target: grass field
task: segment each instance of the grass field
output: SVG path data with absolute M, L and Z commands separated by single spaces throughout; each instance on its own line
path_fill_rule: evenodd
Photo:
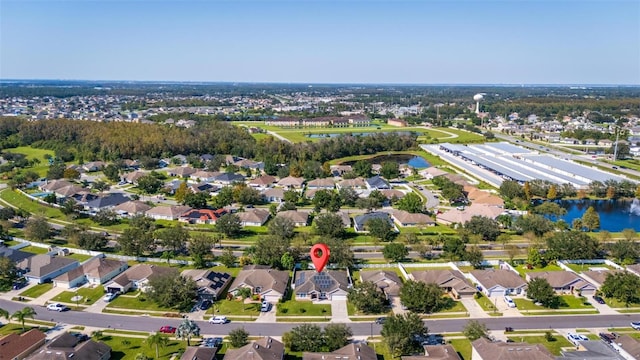
M 26 290 L 19 294 L 21 296 L 33 298 L 36 298 L 42 295 L 47 292 L 53 288 L 53 284 L 51 283 L 45 283 L 43 284 L 39 284 L 32 287 Z
M 484 311 L 491 315 L 495 315 L 500 314 L 502 313 L 498 312 L 494 304 L 490 299 L 483 295 L 482 297 L 478 298 L 476 298 L 476 301 L 481 307 Z
M 300 301 L 290 300 L 277 305 L 277 315 L 286 316 L 331 316 L 331 305 L 327 304 L 315 304 L 310 301 Z
M 19 208 L 27 211 L 30 213 L 43 216 L 50 219 L 64 219 L 65 217 L 60 210 L 52 207 L 45 206 L 28 198 L 28 197 L 10 189 L 6 189 L 1 191 L 0 192 L 0 199 L 1 199 Z
M 507 337 L 516 342 L 523 342 L 531 344 L 541 344 L 545 346 L 552 354 L 556 355 L 560 355 L 561 350 L 564 348 L 570 348 L 575 349 L 575 346 L 566 339 L 560 335 L 554 334 L 555 341 L 548 342 L 544 336 L 513 336 Z
M 572 295 L 560 295 L 561 303 L 558 309 L 559 311 L 570 309 L 593 309 L 592 305 L 588 303 L 588 299 L 576 297 Z M 522 311 L 525 310 L 550 310 L 542 306 L 535 305 L 533 301 L 526 299 L 518 298 L 514 298 L 518 309 Z
M 216 315 L 229 315 L 252 316 L 258 316 L 260 312 L 260 304 L 256 303 L 245 304 L 242 300 L 233 300 L 220 300 L 215 303 L 215 307 L 210 308 L 207 312 L 209 314 L 213 314 L 214 309 Z
M 118 296 L 107 305 L 107 308 L 113 309 L 117 308 L 124 309 L 147 310 L 151 311 L 172 312 L 177 312 L 177 310 L 168 308 L 162 307 L 156 304 L 152 301 L 141 295 L 136 297 L 122 296 Z
M 53 156 L 55 152 L 48 150 L 38 149 L 26 146 L 22 146 L 24 147 L 11 148 L 3 150 L 3 151 L 7 152 L 23 154 L 30 160 L 33 159 L 38 159 L 41 163 L 33 167 L 26 169 L 29 170 L 34 171 L 40 175 L 45 176 L 49 168 L 48 161 L 43 157 L 47 154 Z
M 528 269 L 525 265 L 521 265 L 516 268 L 516 269 L 520 274 L 523 277 L 525 277 L 526 273 L 531 272 L 535 272 L 556 271 L 563 271 L 563 269 L 558 266 L 554 264 L 548 264 L 548 265 L 542 268 L 534 267 L 532 269 Z
M 77 295 L 84 297 L 79 301 L 79 305 L 90 305 L 101 299 L 104 293 L 104 289 L 100 286 L 97 286 L 93 288 L 82 287 L 84 288 L 78 288 Z M 76 302 L 71 299 L 76 295 L 76 291 L 65 291 L 58 295 L 53 298 L 52 301 L 56 301 L 74 304 Z
M 111 357 L 112 360 L 134 360 L 140 353 L 145 355 L 151 359 L 155 359 L 155 346 L 150 346 L 145 343 L 145 338 L 122 336 L 104 335 L 100 338 L 94 340 L 99 340 L 104 342 L 112 348 Z M 184 351 L 187 345 L 185 341 L 170 340 L 167 346 L 159 348 L 159 359 L 170 359 L 175 354 Z
M 454 348 L 462 358 L 464 360 L 471 360 L 472 350 L 471 342 L 467 339 L 463 339 L 453 339 L 448 341 Z

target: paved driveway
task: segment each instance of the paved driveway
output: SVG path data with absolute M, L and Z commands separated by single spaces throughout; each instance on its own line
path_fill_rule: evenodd
M 471 298 L 461 298 L 460 300 L 467 310 L 469 314 L 470 318 L 486 318 L 490 316 L 480 307 L 480 306 L 475 300 L 472 296 Z
M 347 300 L 332 300 L 331 305 L 332 315 L 331 322 L 336 323 L 340 323 L 351 322 L 348 316 L 347 305 Z

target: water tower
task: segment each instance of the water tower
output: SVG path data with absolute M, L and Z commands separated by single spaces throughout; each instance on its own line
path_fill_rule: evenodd
M 476 106 L 475 113 L 478 114 L 480 113 L 480 105 L 479 105 L 481 100 L 483 100 L 483 94 L 481 93 L 479 93 L 473 96 L 473 100 L 476 101 Z

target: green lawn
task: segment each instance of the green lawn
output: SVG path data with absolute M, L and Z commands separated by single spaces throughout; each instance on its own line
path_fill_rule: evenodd
M 135 297 L 123 296 L 118 296 L 107 305 L 107 308 L 113 309 L 118 308 L 123 309 L 144 310 L 153 311 L 174 312 L 178 312 L 177 310 L 168 308 L 162 307 L 158 305 L 154 302 L 148 299 L 143 295 Z
M 532 269 L 528 269 L 526 265 L 521 265 L 516 267 L 516 269 L 520 274 L 523 277 L 525 277 L 526 273 L 531 272 L 535 272 L 556 271 L 564 271 L 563 269 L 558 266 L 554 264 L 548 264 L 548 265 L 542 268 L 534 267 Z
M 482 297 L 474 299 L 476 300 L 476 301 L 480 306 L 483 310 L 490 314 L 499 313 L 501 312 L 496 311 L 496 308 L 493 302 L 483 294 Z
M 215 315 L 237 315 L 254 316 L 258 316 L 260 312 L 260 303 L 254 303 L 244 304 L 244 302 L 240 300 L 228 300 L 220 300 L 215 303 Z M 214 306 L 207 311 L 208 314 L 213 314 L 214 310 Z
M 280 316 L 331 316 L 331 305 L 327 304 L 315 304 L 311 301 L 300 301 L 290 300 L 277 305 L 277 315 Z
M 544 336 L 519 336 L 507 337 L 516 342 L 525 342 L 531 344 L 541 344 L 545 346 L 552 354 L 556 355 L 560 355 L 562 348 L 571 348 L 575 349 L 575 346 L 562 336 L 558 334 L 553 334 L 556 340 L 551 342 L 547 341 Z
M 30 160 L 32 159 L 36 159 L 40 160 L 40 163 L 33 167 L 24 169 L 27 170 L 34 171 L 40 175 L 45 176 L 49 168 L 48 161 L 43 157 L 47 154 L 53 156 L 54 152 L 50 150 L 46 150 L 33 148 L 28 146 L 23 146 L 21 147 L 5 149 L 3 151 L 7 152 L 23 154 Z
M 71 258 L 78 260 L 81 263 L 86 260 L 90 259 L 93 256 L 81 254 L 72 253 L 66 257 Z
M 587 303 L 589 299 L 585 298 L 576 297 L 572 295 L 561 295 L 560 297 L 561 301 L 559 309 L 560 311 L 570 309 L 593 309 L 592 305 Z M 532 300 L 521 298 L 513 298 L 516 304 L 518 309 L 522 311 L 527 310 L 551 310 L 541 306 L 536 305 Z
M 99 339 L 99 340 L 104 342 L 112 348 L 111 357 L 112 360 L 134 360 L 137 354 L 141 353 L 152 359 L 155 359 L 155 348 L 147 345 L 144 338 L 105 335 Z M 172 358 L 172 355 L 185 350 L 186 348 L 186 341 L 169 340 L 167 347 L 159 347 L 159 359 L 168 359 Z
M 462 358 L 464 360 L 471 360 L 472 350 L 471 341 L 465 338 L 466 339 L 453 339 L 448 341 L 454 348 Z
M 0 326 L 0 336 L 3 336 L 12 333 L 22 333 L 22 325 L 18 323 L 5 323 L 4 325 Z M 38 328 L 43 331 L 48 331 L 48 327 L 44 327 L 30 326 L 25 324 L 25 331 L 29 331 L 33 328 Z M 31 319 L 27 319 L 26 322 L 29 323 Z
M 603 298 L 608 306 L 612 307 L 613 308 L 627 308 L 626 304 L 622 302 L 621 302 L 614 298 Z M 640 307 L 640 303 L 630 303 L 628 307 L 631 308 L 638 307 Z
M 46 283 L 42 284 L 39 284 L 32 287 L 26 290 L 19 294 L 21 296 L 33 298 L 36 298 L 42 295 L 52 289 L 53 285 L 52 283 Z
M 13 205 L 30 213 L 52 219 L 64 219 L 65 217 L 59 209 L 51 207 L 45 206 L 35 201 L 28 198 L 28 197 L 10 189 L 6 189 L 1 191 L 0 192 L 0 198 Z
M 93 288 L 82 287 L 77 290 L 77 295 L 83 297 L 79 302 L 80 305 L 90 305 L 94 303 L 101 298 L 104 294 L 104 290 L 101 286 L 97 286 Z M 56 301 L 70 303 L 76 303 L 71 299 L 76 295 L 76 291 L 65 291 L 58 295 L 51 300 Z
M 451 306 L 445 309 L 439 311 L 438 313 L 462 312 L 467 312 L 467 310 L 463 304 L 461 303 L 463 302 L 453 300 L 452 303 L 450 300 L 449 304 L 453 306 Z M 451 299 L 452 300 L 450 296 L 444 296 L 445 300 L 447 299 Z
M 27 246 L 19 250 L 35 254 L 44 254 L 48 253 L 48 249 L 46 248 L 34 246 L 29 245 L 31 246 Z

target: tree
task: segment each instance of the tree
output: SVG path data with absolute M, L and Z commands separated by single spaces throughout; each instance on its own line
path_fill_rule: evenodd
M 82 206 L 81 206 L 77 203 L 75 199 L 71 198 L 65 200 L 60 209 L 62 213 L 71 217 L 74 218 L 81 209 L 82 211 Z
M 400 297 L 402 304 L 410 310 L 415 312 L 426 313 L 430 313 L 437 312 L 444 304 L 442 289 L 437 284 L 431 283 L 426 283 L 419 281 L 415 281 L 409 280 L 404 284 L 400 290 Z
M 227 186 L 220 189 L 220 190 L 214 198 L 213 201 L 213 206 L 216 208 L 222 208 L 229 205 L 233 203 L 233 191 L 231 187 Z
M 566 214 L 567 210 L 559 205 L 557 202 L 547 201 L 533 208 L 533 212 L 537 214 L 551 216 L 556 217 L 554 218 L 560 217 Z
M 386 179 L 389 180 L 397 178 L 399 175 L 399 166 L 397 162 L 391 161 L 386 161 L 381 164 L 380 175 Z
M 409 253 L 408 249 L 404 244 L 398 243 L 391 243 L 384 246 L 382 250 L 383 255 L 386 260 L 394 262 L 399 262 L 405 258 Z
M 600 289 L 605 296 L 608 297 L 614 298 L 619 301 L 624 303 L 627 307 L 633 303 L 640 303 L 640 278 L 634 274 L 627 272 L 617 272 L 608 275 Z
M 242 224 L 241 220 L 238 215 L 229 213 L 222 216 L 217 220 L 215 225 L 216 231 L 223 233 L 227 237 L 234 237 L 239 234 L 242 228 Z
M 622 142 L 618 142 L 617 145 L 617 154 L 616 151 L 616 144 L 614 143 L 607 151 L 608 154 L 616 154 L 616 159 L 614 160 L 623 160 L 630 156 L 630 146 L 626 143 Z
M 531 214 L 529 215 L 521 216 L 515 219 L 513 226 L 517 233 L 521 234 L 531 232 L 536 235 L 534 236 L 540 237 L 554 229 L 554 225 L 552 221 L 540 215 L 536 214 Z
M 191 191 L 188 187 L 186 181 L 182 181 L 176 190 L 174 195 L 175 199 L 178 203 L 185 204 L 185 200 L 187 195 L 191 193 Z
M 198 192 L 196 193 L 190 192 L 185 195 L 183 200 L 183 204 L 191 207 L 197 209 L 207 208 L 207 203 L 210 199 L 210 195 L 205 192 Z
M 295 225 L 292 220 L 281 216 L 277 216 L 270 221 L 268 228 L 268 233 L 273 236 L 289 240 L 293 238 L 294 234 Z
M 191 239 L 188 246 L 189 252 L 194 262 L 194 266 L 197 268 L 206 268 L 206 259 L 212 256 L 211 249 L 213 246 L 213 242 L 212 238 L 207 235 L 203 234 L 195 234 Z
M 609 186 L 607 189 L 606 197 L 609 199 L 612 199 L 616 198 L 616 192 L 614 187 L 613 186 Z
M 288 203 L 297 204 L 300 199 L 300 195 L 297 191 L 293 190 L 288 190 L 283 192 L 283 200 Z
M 464 224 L 464 228 L 468 230 L 474 234 L 480 234 L 483 240 L 490 241 L 494 241 L 500 234 L 499 224 L 496 220 L 483 216 L 473 215 L 471 219 Z
M 387 218 L 373 218 L 368 220 L 365 224 L 365 228 L 369 233 L 372 236 L 382 241 L 391 241 L 395 234 L 392 230 L 392 226 L 390 222 Z
M 478 269 L 482 268 L 482 266 L 484 259 L 482 251 L 476 246 L 473 246 L 466 250 L 466 253 L 464 257 L 464 260 L 470 262 L 472 266 L 476 269 Z
M 323 337 L 322 330 L 319 326 L 312 324 L 303 324 L 291 329 L 291 331 L 285 333 L 282 338 L 284 345 L 292 351 L 299 352 L 305 351 L 310 352 L 318 352 L 322 350 L 323 344 Z
M 355 263 L 354 254 L 349 244 L 345 241 L 340 239 L 333 238 L 329 238 L 322 241 L 329 247 L 331 251 L 330 260 L 329 260 L 331 264 L 334 264 L 341 268 L 346 268 L 351 267 Z
M 172 250 L 174 254 L 175 254 L 181 251 L 185 248 L 190 236 L 188 230 L 184 228 L 180 223 L 178 225 L 160 230 L 156 231 L 156 238 L 161 242 L 163 246 Z
M 532 197 L 531 188 L 531 186 L 529 182 L 525 182 L 523 186 L 523 192 L 525 197 L 527 201 L 530 201 Z
M 153 194 L 157 193 L 162 186 L 162 182 L 157 178 L 151 174 L 147 174 L 139 178 L 137 182 L 137 186 L 143 193 L 148 194 Z
M 241 327 L 230 331 L 228 335 L 230 342 L 231 346 L 235 348 L 238 348 L 246 345 L 248 342 L 249 333 L 243 328 L 245 327 Z
M 49 193 L 42 198 L 43 200 L 44 201 L 49 204 L 56 204 L 57 202 L 57 196 L 53 193 Z
M 367 178 L 372 176 L 372 164 L 369 162 L 365 160 L 358 160 L 353 164 L 352 169 L 353 171 L 357 176 Z
M 601 245 L 598 241 L 587 234 L 579 231 L 572 231 L 557 232 L 547 239 L 547 251 L 545 254 L 546 260 L 559 260 L 564 259 L 568 260 L 587 259 L 596 259 L 601 257 Z
M 237 260 L 236 256 L 234 255 L 233 250 L 229 247 L 228 246 L 223 252 L 219 259 L 221 263 L 225 265 L 228 268 L 233 268 Z
M 558 306 L 558 298 L 554 290 L 549 283 L 545 278 L 539 277 L 540 278 L 535 278 L 530 281 L 529 282 L 527 293 L 527 297 L 531 299 L 535 302 L 539 302 L 544 306 L 549 308 Z
M 622 263 L 628 265 L 635 263 L 636 259 L 640 256 L 640 248 L 637 242 L 624 239 L 621 239 L 614 243 L 609 245 L 611 256 L 615 258 L 617 262 Z
M 272 236 L 263 236 L 257 240 L 253 248 L 253 262 L 257 264 L 266 265 L 273 267 L 282 268 L 281 259 L 283 254 L 287 252 L 290 245 L 290 240 L 286 238 L 270 235 Z
M 558 197 L 556 185 L 551 185 L 547 193 L 547 196 L 546 196 L 548 200 L 554 200 Z
M 622 234 L 625 239 L 631 241 L 635 241 L 638 235 L 636 231 L 635 230 L 630 228 L 627 228 L 622 230 Z
M 122 234 L 118 239 L 118 242 L 124 254 L 129 255 L 141 256 L 147 252 L 153 252 L 156 247 L 153 234 L 149 229 L 131 227 L 124 230 Z
M 0 319 L 3 318 L 10 320 L 10 314 L 7 310 L 0 308 Z
M 34 319 L 34 316 L 37 315 L 37 314 L 34 308 L 30 307 L 25 307 L 21 310 L 19 310 L 14 313 L 11 317 L 11 318 L 16 320 L 20 322 L 21 323 L 23 332 L 25 331 L 25 322 L 27 318 Z
M 62 162 L 55 162 L 49 166 L 46 177 L 50 180 L 63 178 L 65 169 L 66 169 L 66 165 Z
M 51 237 L 51 228 L 46 219 L 42 217 L 38 216 L 39 217 L 34 217 L 28 220 L 24 231 L 25 235 L 28 239 L 41 242 Z
M 150 347 L 155 347 L 156 357 L 156 359 L 159 359 L 159 348 L 161 347 L 163 348 L 168 345 L 169 341 L 169 338 L 163 334 L 159 332 L 155 332 L 157 333 L 151 335 L 145 340 L 146 344 Z
M 468 321 L 463 330 L 463 334 L 471 341 L 473 341 L 483 337 L 488 339 L 489 331 L 487 327 L 486 324 L 480 322 L 475 320 Z
M 349 187 L 342 187 L 338 192 L 338 196 L 343 204 L 344 204 L 348 206 L 355 206 L 355 203 L 359 197 L 356 191 L 353 189 Z
M 164 307 L 177 309 L 181 311 L 187 311 L 191 309 L 197 296 L 197 285 L 192 279 L 183 277 L 177 272 L 170 272 L 158 275 L 149 280 L 149 284 L 150 288 L 147 292 L 147 296 L 158 305 Z
M 324 334 L 323 338 L 325 347 L 327 351 L 331 352 L 343 347 L 349 343 L 350 339 L 353 334 L 351 328 L 344 324 L 332 323 L 326 325 L 324 329 Z
M 102 226 L 109 226 L 114 225 L 119 223 L 119 218 L 117 213 L 110 209 L 104 208 L 99 210 L 93 218 L 95 222 Z
M 358 283 L 350 289 L 347 297 L 349 302 L 355 306 L 357 310 L 365 314 L 378 314 L 385 311 L 387 300 L 383 292 L 378 289 L 377 285 L 369 281 Z
M 108 243 L 108 238 L 101 233 L 98 233 L 86 231 L 78 232 L 75 237 L 75 241 L 78 246 L 83 249 L 88 250 L 101 251 L 105 249 Z
M 381 334 L 389 349 L 394 356 L 403 355 L 408 355 L 418 351 L 422 350 L 420 343 L 416 339 L 424 337 L 428 334 L 428 329 L 424 324 L 420 316 L 411 312 L 403 314 L 395 314 L 387 318 L 382 327 Z
M 466 245 L 460 238 L 450 237 L 445 240 L 443 247 L 443 255 L 448 258 L 452 261 L 457 260 L 461 260 L 465 257 L 466 251 Z
M 18 271 L 14 261 L 7 257 L 2 256 L 4 257 L 0 257 L 0 291 L 6 291 L 11 290 L 12 286 L 14 282 L 18 277 Z
M 422 200 L 418 195 L 413 192 L 411 192 L 398 201 L 397 205 L 398 209 L 406 211 L 412 213 L 418 213 L 423 211 L 424 207 Z
M 593 206 L 590 206 L 584 214 L 583 213 L 582 220 L 582 224 L 587 230 L 588 231 L 592 231 L 600 228 L 600 217 Z
M 200 327 L 196 323 L 196 322 L 185 317 L 184 317 L 182 322 L 179 325 L 176 330 L 176 336 L 181 339 L 187 339 L 187 346 L 191 346 L 190 341 L 191 337 L 196 337 L 200 336 Z
M 317 216 L 314 221 L 315 230 L 317 234 L 323 237 L 342 238 L 345 234 L 344 225 L 340 216 L 340 215 L 333 213 L 324 213 Z
M 520 198 L 524 196 L 524 192 L 522 186 L 516 181 L 511 180 L 503 181 L 499 189 L 499 194 L 507 199 Z
M 283 253 L 280 260 L 282 268 L 286 270 L 292 270 L 295 266 L 295 259 L 293 255 L 289 252 Z
M 115 165 L 113 164 L 109 164 L 103 168 L 103 173 L 109 181 L 114 182 L 119 182 L 120 180 L 120 169 Z

